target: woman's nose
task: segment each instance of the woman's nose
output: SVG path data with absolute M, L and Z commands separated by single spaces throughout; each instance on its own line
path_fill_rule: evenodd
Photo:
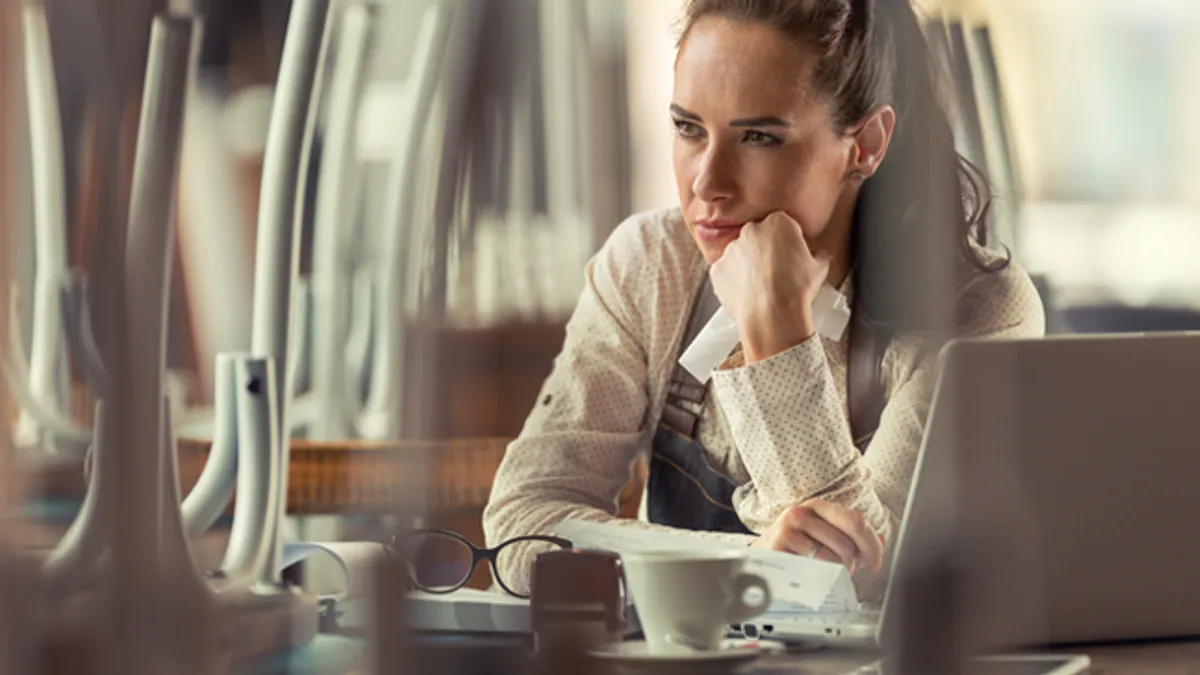
M 708 147 L 699 159 L 696 176 L 693 181 L 693 191 L 696 197 L 706 202 L 715 202 L 725 200 L 733 197 L 735 192 L 734 172 L 731 159 L 722 152 L 716 145 Z

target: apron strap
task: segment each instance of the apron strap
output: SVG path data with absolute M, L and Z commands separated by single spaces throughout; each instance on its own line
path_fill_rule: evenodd
M 699 381 L 677 362 L 673 375 L 668 385 L 667 397 L 661 420 L 665 424 L 678 433 L 689 438 L 695 438 L 698 427 L 699 418 L 707 392 L 707 386 Z M 679 355 L 694 341 L 720 305 L 712 286 L 710 277 L 706 274 L 696 297 L 693 302 L 687 326 L 678 349 Z

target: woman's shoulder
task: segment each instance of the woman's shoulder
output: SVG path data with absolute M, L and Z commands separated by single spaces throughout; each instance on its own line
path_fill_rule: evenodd
M 957 306 L 959 325 L 965 334 L 974 336 L 1039 337 L 1045 333 L 1045 313 L 1040 294 L 1026 270 L 1007 253 L 985 248 L 976 248 L 977 260 L 973 262 L 965 283 L 959 293 Z
M 1026 270 L 1006 253 L 976 247 L 977 259 L 969 264 L 966 280 L 959 291 L 956 305 L 958 329 L 955 336 L 969 338 L 1039 338 L 1045 334 L 1045 314 L 1040 294 Z M 906 381 L 918 367 L 935 362 L 945 337 L 929 335 L 923 332 L 902 332 L 893 341 L 884 362 L 890 359 L 891 386 Z
M 693 242 L 678 207 L 639 212 L 628 217 L 615 228 L 597 254 L 597 264 L 606 268 L 613 274 L 628 281 L 661 284 L 687 284 L 696 268 L 703 260 L 699 251 Z
M 687 312 L 693 292 L 705 273 L 704 259 L 693 242 L 678 209 L 661 209 L 634 214 L 616 227 L 589 265 L 589 281 L 598 301 L 633 337 L 655 364 L 669 352 L 681 318 Z
M 699 256 L 699 252 L 692 240 L 678 206 L 638 212 L 628 217 L 615 228 L 604 245 L 613 255 L 649 261 L 664 258 L 678 258 L 689 263 Z

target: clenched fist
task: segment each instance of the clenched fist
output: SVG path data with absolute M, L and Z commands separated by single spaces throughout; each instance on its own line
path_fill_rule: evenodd
M 715 292 L 725 310 L 737 321 L 747 364 L 763 360 L 791 348 L 812 336 L 815 331 L 811 305 L 829 273 L 831 259 L 823 253 L 814 254 L 809 248 L 798 223 L 782 212 L 773 212 L 761 221 L 748 223 L 742 227 L 737 239 L 727 245 L 721 257 L 711 265 L 710 274 Z

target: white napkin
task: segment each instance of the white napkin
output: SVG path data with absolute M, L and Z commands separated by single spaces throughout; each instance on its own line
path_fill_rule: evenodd
M 723 308 L 718 308 L 710 320 L 679 358 L 679 364 L 701 383 L 706 383 L 715 369 L 727 358 L 740 339 L 736 322 Z M 827 339 L 840 340 L 852 315 L 845 296 L 828 284 L 822 286 L 813 304 L 813 314 L 816 332 Z

